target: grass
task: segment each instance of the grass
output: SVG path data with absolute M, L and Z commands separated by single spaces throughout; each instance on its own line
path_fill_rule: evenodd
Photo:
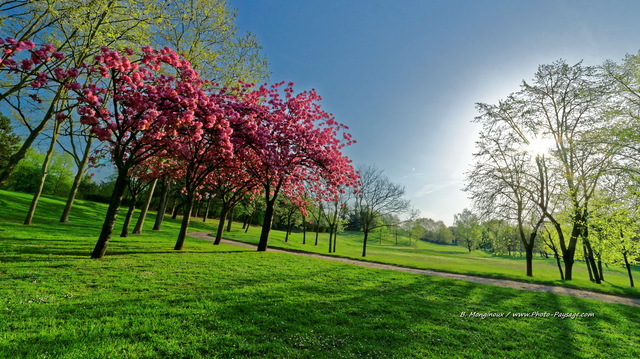
M 585 263 L 578 260 L 574 265 L 573 281 L 563 281 L 559 279 L 559 274 L 555 260 L 535 257 L 533 265 L 534 277 L 527 277 L 525 271 L 525 257 L 497 256 L 477 250 L 470 253 L 464 247 L 441 245 L 414 240 L 410 246 L 408 238 L 399 238 L 397 246 L 394 238 L 379 240 L 376 233 L 368 241 L 366 257 L 362 258 L 362 233 L 347 232 L 338 235 L 337 251 L 334 255 L 356 259 L 399 265 L 408 267 L 474 275 L 492 278 L 510 279 L 528 282 L 563 286 L 637 298 L 640 298 L 640 289 L 630 287 L 626 269 L 622 267 L 604 268 L 605 281 L 601 284 L 590 282 Z M 328 234 L 320 233 L 318 246 L 315 246 L 315 233 L 307 233 L 306 244 L 302 245 L 303 233 L 291 233 L 288 242 L 284 242 L 285 234 L 280 231 L 272 231 L 269 242 L 270 247 L 328 254 Z M 251 227 L 246 234 L 239 229 L 224 234 L 225 238 L 257 244 L 260 231 L 259 227 Z M 634 281 L 640 281 L 640 270 L 637 266 L 633 268 Z
M 20 225 L 30 196 L 0 191 L 0 350 L 2 358 L 368 358 L 514 358 L 569 357 L 573 358 L 640 357 L 638 308 L 544 293 L 535 293 L 433 277 L 360 267 L 283 253 L 255 251 L 188 238 L 183 251 L 172 251 L 177 234 L 178 221 L 167 221 L 160 232 L 151 232 L 148 225 L 141 235 L 113 239 L 105 259 L 95 261 L 88 258 L 100 228 L 104 205 L 79 201 L 69 225 L 56 223 L 63 204 L 60 199 L 44 197 L 33 226 Z M 471 312 L 500 314 L 541 312 L 551 317 L 508 318 L 476 317 Z M 554 313 L 593 313 L 595 317 L 560 319 Z M 193 230 L 214 231 L 212 226 L 194 221 Z

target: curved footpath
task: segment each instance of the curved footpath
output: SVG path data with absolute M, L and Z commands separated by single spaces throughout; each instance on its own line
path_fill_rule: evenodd
M 584 298 L 597 300 L 608 303 L 621 304 L 640 307 L 640 299 L 629 298 L 590 291 L 563 287 L 522 282 L 511 280 L 487 278 L 476 276 L 436 271 L 425 269 L 418 269 L 386 264 L 377 263 L 312 253 L 281 249 L 271 248 L 268 251 L 287 253 L 304 256 L 317 258 L 367 267 L 392 270 L 447 278 L 517 289 L 558 294 L 567 295 L 580 298 Z M 214 238 L 207 232 L 190 232 L 189 236 L 213 242 Z M 256 249 L 255 245 L 233 240 L 223 239 L 222 243 Z

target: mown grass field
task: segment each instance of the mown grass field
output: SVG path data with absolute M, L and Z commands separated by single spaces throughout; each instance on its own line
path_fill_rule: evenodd
M 183 252 L 172 251 L 179 224 L 168 220 L 160 232 L 151 232 L 152 216 L 142 234 L 124 238 L 114 237 L 104 260 L 89 260 L 106 208 L 99 204 L 79 201 L 68 225 L 56 223 L 64 202 L 57 198 L 43 198 L 33 225 L 25 227 L 22 222 L 30 197 L 0 190 L 0 358 L 378 358 L 558 358 L 640 357 L 640 309 L 631 307 L 544 293 L 534 293 L 419 275 L 360 267 L 282 253 L 253 251 L 229 245 L 214 246 L 209 242 L 188 238 Z M 594 317 L 559 319 L 554 313 L 593 313 Z M 194 220 L 192 230 L 213 231 L 213 227 Z M 550 317 L 515 318 L 512 313 L 534 313 Z M 501 318 L 472 316 L 472 312 L 508 316 Z
M 533 265 L 534 277 L 526 277 L 524 257 L 512 256 L 497 256 L 477 250 L 470 253 L 465 247 L 441 245 L 413 240 L 409 246 L 409 238 L 399 237 L 397 246 L 393 235 L 379 237 L 375 232 L 368 241 L 366 257 L 362 258 L 362 247 L 363 237 L 362 233 L 347 232 L 338 235 L 337 249 L 333 255 L 376 262 L 394 264 L 410 267 L 476 275 L 485 277 L 509 279 L 530 282 L 564 286 L 638 298 L 640 298 L 640 289 L 630 287 L 626 268 L 616 267 L 604 268 L 605 281 L 601 284 L 590 282 L 585 262 L 577 261 L 574 265 L 574 279 L 570 281 L 561 281 L 555 259 L 548 259 L 535 255 Z M 320 233 L 317 247 L 315 243 L 315 233 L 307 233 L 303 246 L 303 233 L 291 233 L 287 242 L 284 241 L 285 233 L 280 231 L 272 231 L 269 242 L 271 247 L 328 254 L 328 234 Z M 224 233 L 225 238 L 256 244 L 258 243 L 260 228 L 252 226 L 246 234 L 240 228 L 239 223 L 234 231 Z M 640 269 L 635 265 L 633 272 L 635 283 L 640 282 Z

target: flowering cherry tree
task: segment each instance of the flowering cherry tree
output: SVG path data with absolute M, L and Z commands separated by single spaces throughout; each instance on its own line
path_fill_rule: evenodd
M 264 222 L 257 251 L 265 251 L 268 246 L 268 238 L 274 213 L 274 206 L 279 195 L 283 192 L 291 202 L 298 202 L 300 208 L 304 211 L 303 193 L 306 193 L 305 184 L 310 185 L 313 193 L 325 198 L 334 198 L 339 188 L 355 187 L 358 177 L 349 160 L 342 152 L 343 147 L 355 143 L 349 134 L 345 132 L 348 128 L 334 120 L 333 116 L 323 111 L 319 103 L 321 97 L 313 90 L 294 95 L 292 82 L 283 88 L 284 83 L 279 83 L 270 87 L 262 86 L 256 92 L 265 99 L 255 106 L 256 112 L 255 118 L 257 126 L 250 136 L 246 136 L 253 153 L 252 159 L 245 164 L 247 172 L 259 181 L 264 191 L 266 205 Z
M 98 139 L 106 144 L 117 171 L 116 181 L 101 233 L 92 254 L 91 258 L 102 258 L 105 254 L 129 175 L 131 169 L 148 159 L 158 155 L 170 145 L 179 135 L 178 131 L 193 124 L 199 104 L 197 100 L 203 97 L 200 88 L 203 82 L 191 68 L 189 62 L 180 58 L 175 52 L 167 48 L 156 50 L 149 47 L 142 47 L 142 53 L 136 61 L 131 60 L 135 54 L 130 49 L 124 54 L 103 47 L 100 54 L 96 56 L 96 63 L 89 67 L 90 71 L 100 73 L 108 83 L 105 87 L 98 83 L 89 83 L 81 86 L 79 100 L 81 105 L 78 109 L 81 123 L 91 126 L 91 131 Z
M 191 100 L 197 104 L 192 115 L 191 121 L 183 123 L 177 130 L 178 134 L 169 147 L 170 155 L 176 160 L 177 166 L 174 176 L 184 183 L 183 192 L 185 196 L 184 211 L 181 227 L 174 249 L 181 250 L 184 244 L 194 202 L 205 182 L 214 171 L 218 169 L 227 161 L 234 156 L 233 147 L 230 138 L 232 131 L 230 124 L 237 116 L 234 110 L 225 104 L 225 96 L 218 94 L 207 95 L 201 90 L 193 94 Z

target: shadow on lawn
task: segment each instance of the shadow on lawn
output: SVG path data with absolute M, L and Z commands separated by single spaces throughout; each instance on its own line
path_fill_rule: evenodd
M 461 313 L 540 312 L 594 312 L 593 307 L 586 301 L 542 293 L 520 296 L 518 291 L 438 278 L 367 269 L 356 272 L 349 266 L 322 266 L 316 270 L 272 275 L 277 272 L 256 268 L 234 282 L 225 281 L 235 268 L 228 266 L 197 283 L 197 290 L 186 291 L 170 286 L 143 298 L 131 298 L 129 293 L 112 293 L 107 300 L 92 296 L 71 304 L 53 304 L 58 322 L 52 322 L 48 316 L 51 312 L 32 307 L 30 314 L 43 327 L 37 332 L 13 333 L 1 342 L 0 352 L 21 356 L 86 354 L 115 355 L 121 350 L 132 356 L 167 357 L 283 357 L 294 358 L 317 357 L 383 357 L 387 358 L 424 357 L 580 357 L 582 353 L 599 353 L 606 356 L 625 357 L 624 343 L 606 342 L 608 338 L 596 335 L 597 322 L 607 318 L 592 318 L 571 320 L 554 318 L 497 318 L 461 317 Z M 56 335 L 47 335 L 47 326 L 55 326 Z M 575 342 L 576 335 L 581 335 L 582 342 Z M 6 318 L 9 324 L 18 318 Z M 595 313 L 604 316 L 610 313 Z

